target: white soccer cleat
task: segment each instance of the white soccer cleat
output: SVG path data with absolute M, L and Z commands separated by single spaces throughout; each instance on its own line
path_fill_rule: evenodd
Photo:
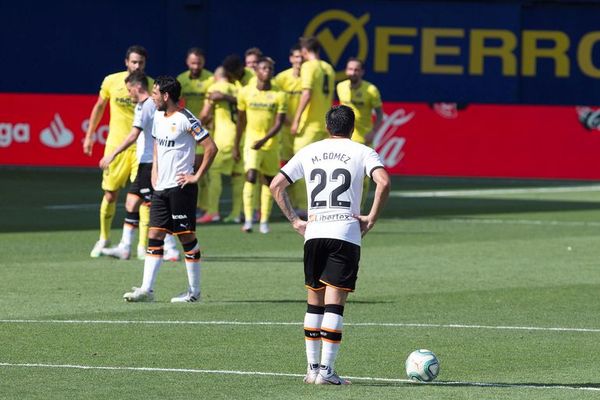
M 137 249 L 137 259 L 142 261 L 145 260 L 146 254 L 146 248 L 143 246 L 138 246 Z
M 154 291 L 147 291 L 137 287 L 132 287 L 132 292 L 128 292 L 123 295 L 124 300 L 128 302 L 150 302 L 154 301 Z
M 315 368 L 310 365 L 307 366 L 307 372 L 304 378 L 303 379 L 304 383 L 309 384 L 314 384 L 318 375 L 319 375 L 319 366 L 317 363 Z
M 259 226 L 259 232 L 263 234 L 267 234 L 270 232 L 270 228 L 267 222 L 261 222 Z
M 108 241 L 103 239 L 99 239 L 95 244 L 93 248 L 90 253 L 90 257 L 94 258 L 98 258 L 102 255 L 102 251 L 105 247 L 109 245 Z
M 130 246 L 126 246 L 121 243 L 117 247 L 107 248 L 106 247 L 101 250 L 102 255 L 113 257 L 122 260 L 129 260 L 131 252 Z
M 175 297 L 171 298 L 171 303 L 188 303 L 197 302 L 201 299 L 200 293 L 194 294 L 188 291 L 186 291 Z
M 242 231 L 247 233 L 251 233 L 253 229 L 253 226 L 252 221 L 245 221 L 241 229 Z
M 176 262 L 180 260 L 180 253 L 178 249 L 174 248 L 169 248 L 164 250 L 163 260 L 165 261 L 169 261 Z
M 351 384 L 351 382 L 338 376 L 336 372 L 329 368 L 326 370 L 322 369 L 319 373 L 315 380 L 315 384 L 320 385 L 347 385 Z

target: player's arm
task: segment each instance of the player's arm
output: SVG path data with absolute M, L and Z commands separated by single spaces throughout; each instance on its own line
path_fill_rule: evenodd
M 299 102 L 298 109 L 297 107 L 296 113 L 291 125 L 290 132 L 292 135 L 296 135 L 298 131 L 300 120 L 303 113 L 309 103 L 311 99 L 312 93 L 312 89 L 303 89 Z
M 199 144 L 204 148 L 204 152 L 201 163 L 196 172 L 193 176 L 195 178 L 192 180 L 188 180 L 182 184 L 182 187 L 187 183 L 195 184 L 199 181 L 201 177 L 205 175 L 213 161 L 218 151 L 218 149 L 213 139 L 209 136 L 206 136 Z
M 373 142 L 375 135 L 383 122 L 383 112 L 382 107 L 377 107 L 373 109 L 375 112 L 376 116 L 374 124 L 372 129 L 365 137 L 366 144 L 369 145 Z
M 105 156 L 100 160 L 99 165 L 101 169 L 107 169 L 109 165 L 114 159 L 116 156 L 128 148 L 134 143 L 135 143 L 137 139 L 142 131 L 140 128 L 133 126 L 129 134 L 119 146 L 110 154 Z
M 210 93 L 207 96 L 209 100 L 213 101 L 217 101 L 224 100 L 228 102 L 233 104 L 237 102 L 236 97 L 232 95 L 226 94 L 219 91 L 214 91 Z
M 212 119 L 213 113 L 213 104 L 209 101 L 205 101 L 199 117 L 203 125 L 207 126 Z
M 381 211 L 389 196 L 391 185 L 389 176 L 387 172 L 384 168 L 377 168 L 372 173 L 372 178 L 376 185 L 375 193 L 373 203 L 369 214 L 365 216 L 359 216 L 358 218 L 360 222 L 362 236 L 365 236 L 374 226 L 379 217 Z
M 273 197 L 282 211 L 283 213 L 290 222 L 295 230 L 302 236 L 304 236 L 306 228 L 307 222 L 300 219 L 294 210 L 286 189 L 290 184 L 287 178 L 280 172 L 273 179 L 270 185 L 270 189 Z
M 233 158 L 236 162 L 240 160 L 240 146 L 241 140 L 244 130 L 246 126 L 246 112 L 243 110 L 238 110 L 237 123 L 236 128 L 236 132 L 232 154 Z
M 105 99 L 99 96 L 97 101 L 93 108 L 89 119 L 89 123 L 84 140 L 83 147 L 83 151 L 85 155 L 92 156 L 93 140 L 93 135 L 98 125 L 104 114 L 104 112 L 108 103 L 108 99 Z
M 266 142 L 277 134 L 280 130 L 284 123 L 285 119 L 285 113 L 278 113 L 274 124 L 266 135 L 261 139 L 255 142 L 252 147 L 255 151 L 256 150 L 260 149 Z

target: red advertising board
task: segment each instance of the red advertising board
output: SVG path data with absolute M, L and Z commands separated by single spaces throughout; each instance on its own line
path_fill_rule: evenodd
M 477 104 L 463 106 L 447 103 L 428 104 L 420 103 L 384 103 L 385 121 L 376 135 L 375 146 L 391 173 L 405 175 L 571 179 L 600 179 L 600 164 L 597 160 L 600 153 L 600 111 L 584 107 L 560 106 L 484 105 Z M 82 153 L 82 143 L 91 110 L 97 97 L 88 95 L 0 94 L 0 165 L 97 167 L 108 131 L 108 111 L 105 115 L 96 133 L 96 141 L 92 158 Z

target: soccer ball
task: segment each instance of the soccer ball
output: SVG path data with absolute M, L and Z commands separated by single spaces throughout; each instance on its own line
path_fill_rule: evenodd
M 434 353 L 429 350 L 423 349 L 416 350 L 411 353 L 406 360 L 405 365 L 407 377 L 413 381 L 424 382 L 429 382 L 433 380 L 438 376 L 439 370 L 439 362 Z

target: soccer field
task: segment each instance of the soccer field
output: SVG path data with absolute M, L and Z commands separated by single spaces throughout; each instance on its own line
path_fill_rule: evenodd
M 100 172 L 0 169 L 0 182 L 3 188 L 0 198 L 0 398 L 13 399 L 271 399 L 305 399 L 323 396 L 333 399 L 591 399 L 600 396 L 600 271 L 598 254 L 600 233 L 600 184 L 562 182 L 395 178 L 389 203 L 382 219 L 364 241 L 357 289 L 346 305 L 344 339 L 335 369 L 354 383 L 346 387 L 325 387 L 302 384 L 305 362 L 302 322 L 306 308 L 302 266 L 302 240 L 275 210 L 271 234 L 243 234 L 237 225 L 214 224 L 197 229 L 203 253 L 202 303 L 170 305 L 169 298 L 183 291 L 187 283 L 183 263 L 164 263 L 157 280 L 156 303 L 124 303 L 122 293 L 141 282 L 143 263 L 136 260 L 90 259 L 89 252 L 97 238 Z M 421 347 L 434 351 L 440 360 L 441 374 L 433 384 L 412 384 L 405 379 L 404 360 L 410 352 Z M 119 240 L 123 209 L 121 204 L 113 225 L 113 242 Z

